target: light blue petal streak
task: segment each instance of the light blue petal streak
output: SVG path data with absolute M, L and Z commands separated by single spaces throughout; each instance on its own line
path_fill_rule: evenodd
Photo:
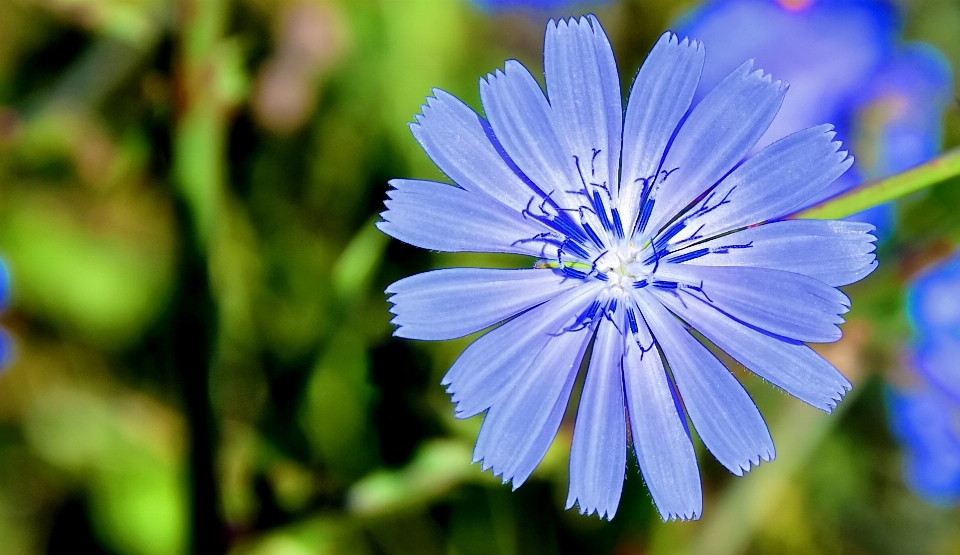
M 648 229 L 657 230 L 684 208 L 719 181 L 743 159 L 767 129 L 779 110 L 787 87 L 759 70 L 752 72 L 752 61 L 747 61 L 716 86 L 693 110 L 678 132 L 667 153 L 662 169 L 666 171 L 676 170 L 666 179 L 656 199 Z
M 655 299 L 648 299 L 646 295 L 639 295 L 638 300 L 642 303 L 641 310 L 654 334 L 673 375 L 683 402 L 696 430 L 706 446 L 722 465 L 738 476 L 750 470 L 751 465 L 759 465 L 760 460 L 771 461 L 775 455 L 773 441 L 760 413 L 750 397 L 730 371 L 687 331 L 675 317 Z
M 387 300 L 393 304 L 391 311 L 396 317 L 391 321 L 396 327 L 394 336 L 424 340 L 446 340 L 464 336 L 484 329 L 551 299 L 578 284 L 576 280 L 565 278 L 561 273 L 551 269 L 521 269 L 517 270 L 474 268 L 454 268 L 430 271 L 405 278 L 389 286 L 386 291 L 390 296 Z
M 746 161 L 729 175 L 712 191 L 690 209 L 686 229 L 675 237 L 674 243 L 695 234 L 708 237 L 781 217 L 805 205 L 807 201 L 832 183 L 852 166 L 854 160 L 844 151 L 840 151 L 841 143 L 833 140 L 835 134 L 831 125 L 823 125 L 796 132 L 773 143 Z
M 514 490 L 521 486 L 540 462 L 556 436 L 571 393 L 582 358 L 593 333 L 592 329 L 586 328 L 578 331 L 568 331 L 554 337 L 537 353 L 521 378 L 515 381 L 508 394 L 500 398 L 490 409 L 484 419 L 473 455 L 474 462 L 480 462 L 483 470 L 492 469 L 494 476 L 501 476 L 504 483 L 511 482 Z
M 635 456 L 646 484 L 663 521 L 698 519 L 702 511 L 702 492 L 697 460 L 685 419 L 674 400 L 672 390 L 660 356 L 656 349 L 643 353 L 635 341 L 627 341 L 623 363 L 623 374 Z
M 547 302 L 520 315 L 489 332 L 467 347 L 441 381 L 456 404 L 455 415 L 459 418 L 468 418 L 480 413 L 492 406 L 511 388 L 515 381 L 524 381 L 530 377 L 532 369 L 540 358 L 539 352 L 579 314 L 593 302 L 599 290 L 598 286 L 583 285 L 575 288 Z
M 835 287 L 851 284 L 869 275 L 877 266 L 874 226 L 866 223 L 843 221 L 792 220 L 775 222 L 745 229 L 695 245 L 679 251 L 670 257 L 709 249 L 709 253 L 684 263 L 689 265 L 722 266 L 744 266 L 768 268 L 806 275 Z
M 689 108 L 697 87 L 704 61 L 704 50 L 701 43 L 688 39 L 680 41 L 676 35 L 668 32 L 662 35 L 643 63 L 632 86 L 626 112 L 623 139 L 623 178 L 620 186 L 619 205 L 626 222 L 635 222 L 639 209 L 644 180 L 657 173 L 669 140 Z
M 566 141 L 568 155 L 578 157 L 585 180 L 589 183 L 607 184 L 614 195 L 618 183 L 623 115 L 619 78 L 612 48 L 599 22 L 592 16 L 547 23 L 544 52 L 544 70 L 547 91 L 556 129 Z
M 660 301 L 718 347 L 757 375 L 810 405 L 828 413 L 832 411 L 852 387 L 849 381 L 834 367 L 806 345 L 781 339 L 758 331 L 733 320 L 700 299 L 688 295 L 682 303 L 679 298 L 669 295 L 659 295 Z
M 595 512 L 602 518 L 613 519 L 619 503 L 625 474 L 627 434 L 621 361 L 623 355 L 624 337 L 618 328 L 608 319 L 603 319 L 599 326 L 577 413 L 570 453 L 570 480 L 566 505 L 567 510 L 577 504 L 581 514 L 588 515 Z
M 845 322 L 840 315 L 849 311 L 850 301 L 842 292 L 808 276 L 771 269 L 733 266 L 725 267 L 696 266 L 684 264 L 661 264 L 658 274 L 663 279 L 672 279 L 703 288 L 701 292 L 686 287 L 686 291 L 708 300 L 713 306 L 739 321 L 777 335 L 800 341 L 823 343 L 837 341 L 842 336 L 838 325 Z
M 491 139 L 493 134 L 489 124 L 470 108 L 452 95 L 439 89 L 433 89 L 434 98 L 428 98 L 422 112 L 410 126 L 411 131 L 424 150 L 442 172 L 462 188 L 473 193 L 484 194 L 517 211 L 524 209 L 534 193 L 505 160 Z
M 523 241 L 544 232 L 545 228 L 536 222 L 524 218 L 519 212 L 490 201 L 487 197 L 471 193 L 459 187 L 436 182 L 396 179 L 389 183 L 395 188 L 388 191 L 387 210 L 379 215 L 384 219 L 376 224 L 379 229 L 392 237 L 421 248 L 449 252 L 490 252 L 522 254 L 541 257 L 540 243 Z
M 480 81 L 480 94 L 483 107 L 497 139 L 511 159 L 526 177 L 562 206 L 575 207 L 581 204 L 580 198 L 570 192 L 579 187 L 580 181 L 573 159 L 568 154 L 565 140 L 555 125 L 550 106 L 538 83 L 526 68 L 516 60 L 507 60 L 503 71 L 498 70 Z

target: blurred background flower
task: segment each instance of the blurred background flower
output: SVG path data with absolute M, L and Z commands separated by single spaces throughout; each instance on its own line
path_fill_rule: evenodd
M 820 200 L 852 188 L 865 180 L 889 176 L 928 160 L 940 151 L 943 112 L 951 98 L 953 85 L 950 65 L 940 52 L 926 44 L 903 42 L 904 13 L 889 0 L 708 0 L 678 21 L 680 32 L 704 41 L 707 55 L 698 98 L 746 58 L 756 58 L 757 67 L 790 84 L 790 91 L 773 125 L 757 145 L 757 149 L 797 130 L 822 122 L 834 123 L 839 136 L 857 160 L 855 167 L 819 196 Z M 888 236 L 894 224 L 894 206 L 888 203 L 853 217 L 877 225 L 880 238 Z
M 483 10 L 465 0 L 0 0 L 0 249 L 10 273 L 11 299 L 0 323 L 11 334 L 16 355 L 0 377 L 0 555 L 201 553 L 310 554 L 767 553 L 955 553 L 960 542 L 960 512 L 921 501 L 902 478 L 902 450 L 886 426 L 885 382 L 900 380 L 901 353 L 911 336 L 904 291 L 912 276 L 953 253 L 960 240 L 960 183 L 954 180 L 901 200 L 876 273 L 846 292 L 854 299 L 842 341 L 822 351 L 856 386 L 834 414 L 826 418 L 744 373 L 740 376 L 767 418 L 778 449 L 777 463 L 733 479 L 697 444 L 707 518 L 697 523 L 662 525 L 640 479 L 628 479 L 616 520 L 606 524 L 563 511 L 571 427 L 565 424 L 538 471 L 515 493 L 469 464 L 480 418 L 457 422 L 438 380 L 470 339 L 438 346 L 392 340 L 384 287 L 402 276 L 444 266 L 513 266 L 526 263 L 506 256 L 420 252 L 388 240 L 373 227 L 391 176 L 442 179 L 406 128 L 433 87 L 444 88 L 478 109 L 477 77 L 514 57 L 538 71 L 546 18 L 594 8 L 611 38 L 621 74 L 632 76 L 660 34 L 693 9 L 684 27 L 733 2 L 625 0 L 565 4 L 545 10 Z M 960 146 L 957 90 L 934 46 L 955 70 L 960 64 L 960 6 L 953 0 L 910 0 L 880 8 L 872 1 L 762 3 L 786 22 L 823 18 L 822 33 L 778 34 L 797 51 L 777 64 L 825 50 L 839 67 L 830 79 L 850 96 L 808 98 L 813 120 L 840 125 L 859 160 L 859 180 L 896 171 L 936 149 Z M 773 27 L 768 21 L 705 37 L 708 61 L 726 51 L 713 43 Z M 760 59 L 777 41 L 740 53 L 801 91 L 797 78 Z M 861 15 L 836 22 L 835 11 Z
M 908 294 L 908 312 L 913 333 L 908 352 L 908 368 L 901 378 L 905 383 L 890 389 L 891 424 L 905 448 L 905 470 L 908 482 L 921 496 L 935 503 L 953 504 L 960 500 L 960 257 L 954 256 L 928 270 L 911 284 Z

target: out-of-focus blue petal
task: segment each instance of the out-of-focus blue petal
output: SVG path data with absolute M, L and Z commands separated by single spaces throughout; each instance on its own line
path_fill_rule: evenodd
M 786 88 L 746 62 L 717 85 L 694 109 L 681 126 L 666 155 L 662 169 L 671 173 L 664 181 L 661 190 L 669 193 L 657 195 L 649 225 L 649 229 L 657 229 L 716 183 L 739 163 L 769 126 L 781 104 Z
M 570 480 L 566 506 L 567 510 L 577 503 L 580 513 L 588 515 L 595 512 L 602 518 L 613 519 L 619 502 L 625 473 L 627 436 L 623 378 L 621 363 L 624 352 L 624 336 L 609 319 L 603 319 L 599 326 L 579 405 L 570 452 Z M 645 402 L 642 410 L 655 410 Z
M 379 229 L 392 237 L 421 248 L 450 252 L 490 252 L 524 254 L 532 256 L 541 256 L 539 243 L 524 241 L 546 231 L 540 224 L 524 218 L 520 212 L 491 201 L 487 197 L 475 194 L 458 187 L 442 183 L 397 179 L 390 182 L 394 189 L 388 191 L 389 200 L 385 201 L 386 210 L 379 215 L 384 219 L 376 224 Z
M 578 282 L 565 278 L 560 272 L 549 269 L 533 269 L 511 270 L 471 268 L 438 269 L 399 280 L 386 289 L 392 304 L 391 312 L 396 315 L 392 322 L 397 328 L 393 335 L 412 339 L 441 340 L 457 338 L 482 330 L 546 301 L 573 287 Z
M 773 442 L 765 423 L 753 401 L 730 371 L 700 343 L 656 300 L 641 298 L 641 312 L 653 332 L 674 377 L 685 408 L 703 442 L 720 463 L 737 476 L 749 471 L 752 465 L 759 465 L 760 460 L 771 461 L 775 455 Z
M 8 307 L 10 300 L 11 283 L 10 272 L 4 260 L 0 259 L 0 310 L 4 310 Z
M 688 265 L 761 267 L 806 275 L 835 287 L 851 284 L 869 275 L 877 266 L 875 251 L 876 238 L 872 234 L 874 226 L 859 222 L 812 220 L 787 220 L 748 228 L 671 253 L 667 261 L 703 254 L 684 263 Z
M 504 483 L 512 482 L 513 490 L 522 485 L 542 459 L 557 433 L 586 348 L 593 334 L 592 329 L 584 328 L 577 331 L 571 331 L 552 337 L 540 351 L 532 354 L 532 361 L 510 388 L 509 394 L 502 397 L 493 405 L 485 416 L 473 455 L 474 462 L 480 461 L 483 469 L 492 469 L 494 476 L 501 476 Z
M 960 342 L 960 255 L 956 255 L 930 269 L 917 278 L 907 292 L 907 308 L 911 323 L 917 335 L 929 342 L 942 342 L 942 337 Z
M 892 53 L 897 25 L 897 14 L 892 4 L 882 0 L 847 0 L 813 1 L 805 8 L 793 10 L 774 0 L 712 0 L 680 21 L 678 31 L 701 40 L 707 49 L 706 62 L 697 97 L 702 98 L 729 72 L 746 59 L 755 59 L 757 66 L 790 84 L 790 90 L 776 119 L 758 143 L 758 149 L 800 129 L 826 122 L 841 126 L 852 101 L 864 84 Z
M 442 381 L 456 406 L 455 413 L 458 418 L 468 418 L 486 410 L 501 398 L 513 385 L 516 379 L 522 377 L 521 381 L 530 377 L 530 367 L 536 363 L 544 346 L 553 339 L 580 313 L 593 302 L 599 288 L 586 286 L 575 288 L 538 307 L 524 313 L 489 332 L 473 343 L 463 352 L 444 377 Z
M 544 71 L 547 90 L 556 128 L 566 141 L 568 157 L 577 157 L 584 180 L 608 185 L 615 192 L 619 176 L 619 171 L 623 114 L 619 77 L 612 48 L 598 21 L 592 16 L 552 22 L 547 26 L 544 51 Z
M 562 205 L 571 207 L 580 205 L 579 199 L 571 191 L 581 182 L 573 160 L 567 154 L 565 139 L 555 125 L 550 106 L 538 83 L 526 68 L 516 60 L 508 60 L 503 71 L 498 70 L 480 81 L 480 95 L 485 112 L 498 140 L 508 155 L 524 175 Z
M 682 300 L 678 297 L 662 296 L 661 301 L 706 338 L 754 373 L 803 401 L 825 412 L 831 412 L 852 387 L 849 381 L 828 362 L 802 343 L 789 341 L 740 324 L 698 298 L 688 296 Z
M 659 354 L 656 349 L 643 353 L 637 343 L 628 339 L 623 362 L 623 375 L 635 455 L 646 485 L 663 520 L 689 520 L 698 518 L 702 511 L 702 492 L 696 456 L 685 420 L 675 399 Z
M 711 192 L 691 207 L 683 222 L 687 228 L 675 236 L 672 243 L 677 244 L 694 236 L 709 237 L 780 217 L 792 211 L 844 173 L 853 163 L 845 151 L 840 151 L 841 144 L 833 139 L 835 135 L 828 124 L 793 133 L 774 143 L 749 159 L 732 172 Z
M 960 498 L 960 417 L 956 401 L 944 399 L 931 390 L 899 391 L 888 389 L 891 424 L 896 435 L 907 448 L 906 457 L 906 472 L 908 483 L 920 495 L 935 503 L 945 504 L 957 502 Z
M 960 342 L 952 338 L 947 339 L 934 336 L 922 337 L 915 347 L 916 356 L 915 361 L 917 371 L 943 393 L 952 396 L 955 402 L 960 403 Z
M 722 267 L 696 266 L 681 264 L 663 264 L 658 272 L 660 279 L 670 279 L 689 285 L 681 291 L 705 300 L 737 321 L 789 339 L 812 342 L 834 342 L 842 336 L 838 325 L 844 322 L 841 316 L 849 310 L 849 299 L 840 291 L 808 276 L 771 269 L 738 266 Z M 674 290 L 656 291 L 658 295 L 672 295 Z
M 448 93 L 435 88 L 433 98 L 428 98 L 422 112 L 410 126 L 412 133 L 428 155 L 447 176 L 462 188 L 473 193 L 484 194 L 507 206 L 519 211 L 525 208 L 534 193 L 503 157 L 489 124 L 470 108 Z
M 700 77 L 704 55 L 703 47 L 699 42 L 686 39 L 681 41 L 673 33 L 665 33 L 660 38 L 642 65 L 632 86 L 625 118 L 623 142 L 623 177 L 620 187 L 620 209 L 628 223 L 636 220 L 644 183 L 658 172 L 668 142 L 689 108 Z
M 948 61 L 935 48 L 922 44 L 911 44 L 899 50 L 877 74 L 866 89 L 866 97 L 859 108 L 865 127 L 872 128 L 878 139 L 877 151 L 872 158 L 863 161 L 869 177 L 881 177 L 904 171 L 933 157 L 941 149 L 942 113 L 950 101 L 953 90 L 952 72 Z
M 3 372 L 12 361 L 14 357 L 14 340 L 7 330 L 0 328 L 0 374 L 4 373 Z

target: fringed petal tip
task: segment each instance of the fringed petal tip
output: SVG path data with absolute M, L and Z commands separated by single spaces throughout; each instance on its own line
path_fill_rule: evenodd
M 853 387 L 851 383 L 844 379 L 839 388 L 836 389 L 829 399 L 820 405 L 812 405 L 816 408 L 828 414 L 832 414 L 839 404 L 852 389 Z
M 472 464 L 479 464 L 482 472 L 490 471 L 495 478 L 500 478 L 503 485 L 510 484 L 511 491 L 515 491 L 525 483 L 526 477 L 522 477 L 517 479 L 512 475 L 508 475 L 502 464 L 491 463 L 483 456 L 474 453 L 472 461 Z
M 680 513 L 668 513 L 660 512 L 661 519 L 664 523 L 677 521 L 681 522 L 699 520 L 701 515 L 702 509 L 700 510 L 696 510 Z
M 565 510 L 569 510 L 575 506 L 577 507 L 577 511 L 583 516 L 589 517 L 595 515 L 602 520 L 612 521 L 616 513 L 618 507 L 603 508 L 586 504 L 580 501 L 577 497 L 572 498 L 568 498 L 565 506 Z
M 743 80 L 752 79 L 770 85 L 775 89 L 777 94 L 783 95 L 789 90 L 789 84 L 781 80 L 774 80 L 773 75 L 764 71 L 762 68 L 754 68 L 755 63 L 755 59 L 751 58 L 741 64 L 733 73 L 739 75 Z
M 442 110 L 444 107 L 443 103 L 452 102 L 460 102 L 454 95 L 442 89 L 434 87 L 430 91 L 430 95 L 425 98 L 424 103 L 420 105 L 420 111 L 414 114 L 414 121 L 408 124 L 415 137 L 419 138 L 420 129 L 423 124 L 425 119 L 430 117 L 432 112 L 438 110 Z
M 770 462 L 774 460 L 776 454 L 775 449 L 771 443 L 768 449 L 761 453 L 754 456 L 743 462 L 739 463 L 737 468 L 727 467 L 736 476 L 741 477 L 745 474 L 750 472 L 755 467 L 759 467 L 761 462 Z
M 694 51 L 699 51 L 703 49 L 703 44 L 702 42 L 689 37 L 685 37 L 681 40 L 677 34 L 671 31 L 665 31 L 658 40 L 658 43 L 666 43 L 672 46 L 678 46 L 682 48 L 693 48 Z

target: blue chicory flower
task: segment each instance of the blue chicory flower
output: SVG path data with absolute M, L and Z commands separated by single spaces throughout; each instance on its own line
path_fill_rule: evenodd
M 851 170 L 809 202 L 814 203 L 847 190 L 867 179 L 883 177 L 906 170 L 935 156 L 940 148 L 942 114 L 953 91 L 949 65 L 942 55 L 931 47 L 917 44 L 904 45 L 899 42 L 901 15 L 889 0 L 710 0 L 681 19 L 679 32 L 697 37 L 711 47 L 696 98 L 702 98 L 720 79 L 746 58 L 754 58 L 757 64 L 790 83 L 792 89 L 776 119 L 758 143 L 758 149 L 800 128 L 826 121 L 835 123 L 838 138 L 849 144 L 858 161 Z M 883 238 L 893 229 L 894 207 L 887 203 L 850 218 L 876 224 Z
M 960 255 L 955 255 L 952 259 L 927 272 L 912 284 L 908 293 L 908 312 L 915 335 L 911 349 L 911 360 L 917 384 L 909 387 L 891 388 L 888 395 L 892 428 L 906 449 L 905 471 L 908 483 L 920 496 L 939 504 L 960 502 L 960 294 Z
M 835 288 L 861 279 L 876 267 L 871 224 L 832 221 L 777 221 L 831 184 L 853 164 L 829 125 L 814 126 L 783 138 L 743 161 L 776 116 L 788 87 L 744 62 L 690 110 L 704 61 L 703 44 L 664 33 L 638 72 L 624 115 L 617 67 L 611 46 L 594 16 L 547 24 L 544 69 L 548 100 L 530 71 L 513 59 L 479 83 L 486 120 L 447 92 L 435 89 L 410 130 L 429 156 L 455 184 L 393 179 L 379 229 L 393 237 L 425 249 L 521 254 L 539 259 L 531 269 L 454 268 L 430 271 L 395 282 L 387 290 L 398 337 L 447 341 L 498 325 L 467 347 L 443 379 L 460 419 L 486 412 L 473 458 L 516 489 L 532 474 L 557 433 L 584 355 L 593 344 L 572 438 L 567 506 L 612 519 L 622 492 L 629 436 L 644 479 L 663 519 L 697 519 L 703 509 L 699 473 L 686 415 L 713 456 L 737 476 L 774 457 L 774 445 L 759 411 L 733 374 L 691 332 L 691 328 L 758 375 L 809 404 L 829 412 L 852 386 L 835 368 L 803 343 L 836 341 L 850 300 Z

